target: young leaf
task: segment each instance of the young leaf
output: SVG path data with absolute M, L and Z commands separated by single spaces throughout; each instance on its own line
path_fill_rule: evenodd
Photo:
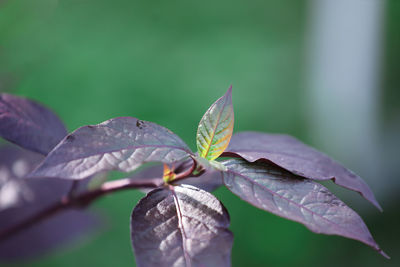
M 313 232 L 331 235 L 338 235 L 357 240 L 362 242 L 370 246 L 382 254 L 383 256 L 388 257 L 379 247 L 372 237 L 367 227 L 359 215 L 331 193 L 324 186 L 311 180 L 302 178 L 292 174 L 274 165 L 266 163 L 249 163 L 242 159 L 233 159 L 223 162 L 229 171 L 223 173 L 223 183 L 235 194 L 252 205 L 280 216 L 303 224 Z
M 62 177 L 72 179 L 82 179 L 103 171 L 116 170 L 127 172 L 133 171 L 142 164 L 146 162 L 155 162 L 172 163 L 183 159 L 191 154 L 190 150 L 184 142 L 177 136 L 169 130 L 156 124 L 149 122 L 141 121 L 135 118 L 127 117 L 122 117 L 109 120 L 97 125 L 82 127 L 66 137 L 53 151 L 51 151 L 44 161 L 30 176 Z
M 210 170 L 206 170 L 201 176 L 195 177 L 190 177 L 178 181 L 174 181 L 173 184 L 184 184 L 191 185 L 206 191 L 211 192 L 213 191 L 222 185 L 222 175 L 220 171 Z M 148 179 L 162 184 L 163 180 L 161 177 L 163 172 L 163 165 L 155 165 L 153 166 L 146 167 L 134 173 L 130 178 L 139 179 Z M 190 159 L 185 161 L 180 164 L 177 164 L 177 168 L 175 170 L 176 173 L 189 169 L 193 163 L 192 159 Z
M 211 194 L 197 188 L 186 185 L 154 190 L 139 202 L 133 211 L 131 221 L 131 228 L 132 242 L 135 254 L 137 265 L 142 267 L 183 266 L 189 267 L 204 266 L 230 266 L 230 258 L 233 236 L 229 229 L 229 216 L 223 205 Z
M 166 183 L 173 180 L 175 178 L 176 174 L 175 174 L 173 169 L 171 169 L 168 165 L 164 163 L 163 174 L 163 179 L 165 183 L 166 181 Z
M 338 185 L 357 192 L 373 204 L 380 210 L 382 210 L 373 193 L 369 187 L 361 178 L 326 155 L 308 146 L 296 139 L 287 135 L 258 133 L 256 132 L 241 132 L 233 136 L 229 146 L 223 156 L 239 156 L 250 162 L 261 160 L 271 162 L 299 176 L 316 180 L 332 180 Z
M 207 111 L 203 116 L 199 124 L 197 132 L 197 137 L 196 139 L 199 156 L 211 161 L 217 158 L 227 147 L 231 138 L 233 130 L 234 119 L 234 115 L 232 101 L 232 87 L 230 87 L 224 96 L 218 99 Z
M 55 114 L 46 108 L 33 101 L 23 98 L 3 93 L 0 96 L 0 136 L 7 140 L 27 149 L 46 155 L 57 145 L 59 141 L 67 135 L 67 132 L 63 124 Z

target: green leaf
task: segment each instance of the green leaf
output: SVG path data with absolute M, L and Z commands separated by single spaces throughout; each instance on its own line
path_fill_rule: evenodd
M 196 138 L 198 151 L 200 156 L 208 160 L 213 160 L 222 154 L 227 147 L 231 138 L 233 132 L 234 116 L 232 101 L 232 85 L 228 90 L 225 95 L 218 99 L 207 111 L 203 116 L 199 124 Z

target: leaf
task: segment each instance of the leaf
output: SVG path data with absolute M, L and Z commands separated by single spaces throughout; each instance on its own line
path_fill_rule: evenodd
M 382 210 L 373 193 L 369 187 L 361 178 L 326 155 L 308 146 L 296 139 L 287 135 L 258 133 L 256 132 L 242 132 L 234 135 L 230 143 L 223 156 L 239 156 L 250 162 L 254 162 L 260 160 L 271 162 L 297 175 L 307 178 L 317 180 L 331 180 L 338 185 L 357 192 L 374 205 L 380 210 Z
M 33 101 L 23 98 L 3 93 L 0 96 L 0 136 L 7 140 L 16 144 L 26 149 L 31 150 L 46 155 L 58 144 L 60 140 L 66 136 L 67 132 L 64 125 L 55 114 L 48 109 Z
M 197 132 L 197 148 L 200 156 L 210 161 L 216 159 L 227 147 L 231 138 L 233 131 L 234 119 L 234 115 L 232 101 L 232 85 L 228 90 L 225 95 L 218 99 L 206 112 L 203 116 L 199 124 Z
M 23 177 L 35 168 L 43 158 L 42 155 L 25 150 L 13 145 L 2 145 L 0 148 L 0 211 L 17 205 L 21 205 L 26 201 L 32 198 L 33 194 L 24 179 L 20 179 Z
M 82 179 L 103 171 L 116 170 L 125 172 L 129 172 L 134 170 L 142 164 L 146 162 L 155 162 L 172 163 L 183 159 L 190 155 L 191 151 L 181 139 L 169 130 L 156 124 L 139 120 L 135 118 L 127 117 L 121 117 L 109 120 L 97 125 L 82 127 L 66 137 L 53 151 L 51 151 L 44 161 L 30 176 L 62 177 L 72 179 Z
M 175 178 L 176 174 L 175 174 L 173 169 L 169 168 L 169 166 L 168 165 L 164 163 L 163 174 L 163 179 L 165 183 L 169 183 L 168 182 L 173 180 Z
M 132 242 L 135 254 L 137 265 L 142 267 L 182 266 L 190 267 L 203 266 L 230 266 L 230 257 L 233 239 L 232 233 L 228 230 L 229 224 L 229 216 L 223 205 L 211 194 L 197 188 L 185 185 L 154 190 L 139 202 L 133 211 L 131 221 L 131 228 Z
M 362 242 L 370 246 L 382 254 L 383 256 L 388 257 L 379 247 L 373 238 L 360 216 L 330 192 L 322 185 L 311 180 L 302 178 L 292 174 L 270 163 L 249 163 L 242 159 L 233 159 L 223 162 L 229 171 L 223 173 L 223 181 L 230 191 L 237 195 L 242 199 L 259 208 L 280 216 L 303 224 L 313 232 L 331 235 L 338 235 L 357 240 Z
M 70 192 L 73 181 L 62 179 L 43 178 L 27 179 L 22 177 L 36 165 L 44 156 L 16 147 L 7 145 L 0 147 L 0 233 L 32 216 L 59 201 L 64 196 Z M 57 214 L 0 241 L 0 262 L 17 261 L 21 261 L 41 256 L 76 240 L 82 235 L 86 235 L 97 229 L 100 225 L 98 216 L 88 211 L 74 210 L 68 210 Z
M 74 242 L 79 243 L 93 235 L 100 228 L 101 224 L 99 216 L 90 211 L 86 211 L 69 209 L 54 215 L 49 218 L 27 228 L 7 239 L 0 242 L 0 266 L 2 262 L 21 262 L 47 255 L 51 252 L 54 252 L 63 248 L 67 245 L 72 245 Z M 1 219 L 0 222 L 0 230 L 10 226 L 12 222 L 20 222 L 22 217 L 30 211 L 29 208 L 32 206 L 24 206 L 0 212 Z

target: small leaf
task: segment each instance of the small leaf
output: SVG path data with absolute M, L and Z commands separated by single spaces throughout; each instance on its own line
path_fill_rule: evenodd
M 26 149 L 46 155 L 59 143 L 59 141 L 67 135 L 67 132 L 63 124 L 55 114 L 48 109 L 33 101 L 23 98 L 3 93 L 0 96 L 0 136 L 7 140 L 16 144 Z
M 215 190 L 222 185 L 222 175 L 220 171 L 210 170 L 206 170 L 201 176 L 195 177 L 189 177 L 178 181 L 174 181 L 173 184 L 184 184 L 191 185 L 206 191 L 211 192 Z M 162 183 L 163 181 L 161 177 L 163 170 L 163 166 L 161 165 L 152 166 L 146 167 L 134 173 L 130 178 L 139 179 L 147 179 L 156 181 L 156 183 Z M 176 173 L 182 172 L 190 168 L 193 163 L 192 159 L 190 159 L 178 164 L 175 170 Z M 148 189 L 144 191 L 149 192 Z
M 303 224 L 313 232 L 331 235 L 338 235 L 357 240 L 362 242 L 370 246 L 382 254 L 383 256 L 388 257 L 379 247 L 373 238 L 360 216 L 320 184 L 308 179 L 305 179 L 290 173 L 274 165 L 266 163 L 249 163 L 242 159 L 233 159 L 223 162 L 229 171 L 223 173 L 223 183 L 235 194 L 252 205 L 280 216 Z
M 164 163 L 163 175 L 163 179 L 165 183 L 169 183 L 168 182 L 173 180 L 175 177 L 176 176 L 173 170 L 174 169 L 169 168 L 169 166 L 168 165 Z
M 232 135 L 234 122 L 234 115 L 232 101 L 232 87 L 230 87 L 224 96 L 218 99 L 207 111 L 203 116 L 199 124 L 198 128 L 196 142 L 197 140 L 197 148 L 200 156 L 209 160 L 215 160 L 225 150 L 228 145 Z
M 122 117 L 109 120 L 97 125 L 82 127 L 66 137 L 53 151 L 51 151 L 44 161 L 30 176 L 62 177 L 72 179 L 82 179 L 103 171 L 116 170 L 125 172 L 129 172 L 134 170 L 142 164 L 146 162 L 156 162 L 171 163 L 179 161 L 190 155 L 191 151 L 181 139 L 169 130 L 156 124 L 149 122 L 141 121 L 135 118 L 127 117 Z
M 223 205 L 211 194 L 197 188 L 186 185 L 174 187 L 154 190 L 139 202 L 133 211 L 131 221 L 131 228 L 132 242 L 136 258 L 137 266 L 143 267 L 184 266 L 188 267 L 205 266 L 230 266 L 230 257 L 233 239 L 232 233 L 228 230 L 229 224 L 229 216 Z
M 229 146 L 223 156 L 239 156 L 250 162 L 254 162 L 258 160 L 265 160 L 273 163 L 297 175 L 307 178 L 317 180 L 332 180 L 338 185 L 357 192 L 373 204 L 380 210 L 382 210 L 373 193 L 369 187 L 361 178 L 326 155 L 320 152 L 292 137 L 287 135 L 258 133 L 256 132 L 241 132 L 233 136 Z

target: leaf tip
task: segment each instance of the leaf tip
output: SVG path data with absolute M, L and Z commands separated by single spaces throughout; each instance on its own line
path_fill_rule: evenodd
M 381 212 L 383 212 L 383 209 L 376 199 L 374 197 L 374 201 L 371 203 Z
M 381 212 L 383 212 L 383 208 L 381 206 L 378 202 L 374 195 L 373 196 L 372 190 L 370 196 L 362 192 L 358 191 L 360 194 L 360 195 L 366 199 L 372 204 Z
M 381 249 L 379 249 L 378 252 L 384 257 L 389 260 L 392 258 Z

